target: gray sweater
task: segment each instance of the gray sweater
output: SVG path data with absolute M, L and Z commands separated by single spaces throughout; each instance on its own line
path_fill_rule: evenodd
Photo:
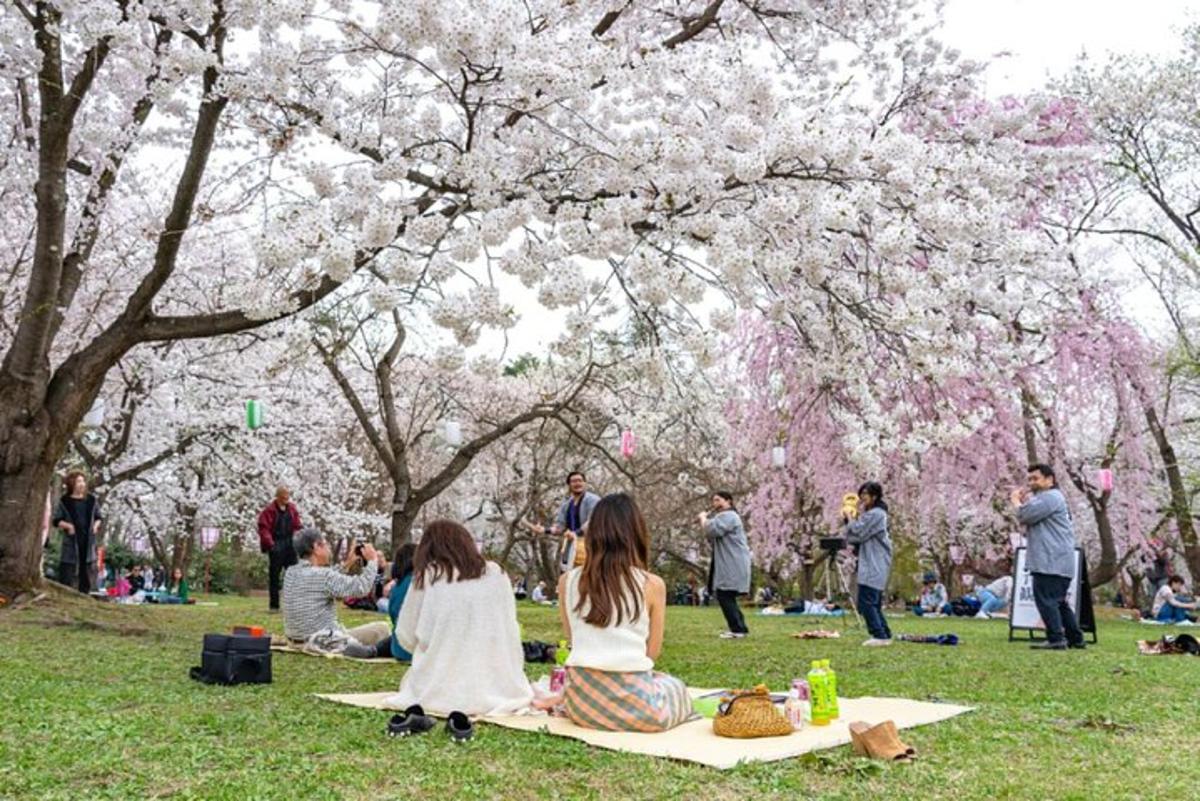
M 751 554 L 741 518 L 735 510 L 725 510 L 711 517 L 704 526 L 706 536 L 713 544 L 713 558 L 712 589 L 730 591 L 744 594 L 749 592 L 751 579 Z
M 888 532 L 886 511 L 878 507 L 873 507 L 846 525 L 843 531 L 850 545 L 859 545 L 857 576 L 858 584 L 882 591 L 886 589 L 892 562 L 892 546 Z
M 1074 576 L 1076 544 L 1071 519 L 1065 498 L 1059 488 L 1052 488 L 1035 494 L 1017 509 L 1017 518 L 1027 531 L 1027 548 L 1026 565 L 1029 572 L 1068 577 Z
M 586 526 L 596 505 L 601 500 L 599 496 L 591 492 L 585 492 L 580 502 L 579 515 L 579 523 L 581 527 Z M 568 496 L 561 504 L 556 517 L 555 522 L 561 529 L 566 530 L 570 504 L 573 496 Z

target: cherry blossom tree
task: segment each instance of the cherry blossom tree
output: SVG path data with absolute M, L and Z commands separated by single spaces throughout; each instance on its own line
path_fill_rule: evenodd
M 1088 108 L 1103 152 L 1105 171 L 1090 192 L 1094 211 L 1080 228 L 1099 239 L 1119 243 L 1121 257 L 1131 261 L 1165 313 L 1173 345 L 1161 360 L 1166 378 L 1142 389 L 1135 398 L 1157 450 L 1179 543 L 1193 577 L 1200 575 L 1200 540 L 1195 525 L 1196 498 L 1200 491 L 1185 464 L 1198 453 L 1196 432 L 1200 354 L 1196 347 L 1197 303 L 1200 299 L 1200 226 L 1200 192 L 1194 168 L 1200 129 L 1195 116 L 1197 80 L 1200 76 L 1200 26 L 1193 25 L 1182 31 L 1180 52 L 1168 60 L 1117 54 L 1099 63 L 1083 60 L 1060 87 Z
M 543 306 L 563 310 L 577 340 L 624 306 L 656 345 L 675 339 L 699 355 L 712 344 L 693 308 L 710 293 L 795 326 L 818 378 L 835 378 L 838 363 L 870 358 L 896 374 L 919 362 L 934 376 L 973 350 L 956 328 L 963 314 L 1011 320 L 1013 297 L 996 289 L 1058 266 L 1036 232 L 1015 225 L 1029 207 L 1028 189 L 1058 174 L 1068 147 L 1049 157 L 995 138 L 931 137 L 913 132 L 906 123 L 927 106 L 972 97 L 976 69 L 936 43 L 916 1 L 757 4 L 722 0 L 592 4 L 545 1 L 354 3 L 343 0 L 151 0 L 144 2 L 13 2 L 0 9 L 1 76 L 16 87 L 2 107 L 14 144 L 3 153 L 3 242 L 15 257 L 0 300 L 4 354 L 0 374 L 0 591 L 22 590 L 36 580 L 38 511 L 26 499 L 39 496 L 110 370 L 133 349 L 149 343 L 232 335 L 333 302 L 342 288 L 371 292 L 378 307 L 418 300 L 465 344 L 512 324 L 499 276 L 535 289 Z M 1025 108 L 1008 114 L 1017 127 L 1038 116 Z

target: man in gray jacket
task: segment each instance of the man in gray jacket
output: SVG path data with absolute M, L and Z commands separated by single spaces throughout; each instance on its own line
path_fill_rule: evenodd
M 1035 602 L 1046 628 L 1047 641 L 1030 646 L 1035 649 L 1062 650 L 1085 647 L 1082 633 L 1067 599 L 1070 584 L 1075 571 L 1076 545 L 1071 519 L 1065 498 L 1057 486 L 1053 469 L 1045 464 L 1030 465 L 1028 472 L 1029 492 L 1015 488 L 1010 497 L 1020 523 L 1026 527 L 1027 544 L 1026 565 L 1031 574 Z
M 565 571 L 582 565 L 586 557 L 586 548 L 583 540 L 593 510 L 600 499 L 595 493 L 587 491 L 586 478 L 582 472 L 572 470 L 567 477 L 567 483 L 570 495 L 560 505 L 554 524 L 548 529 L 548 533 L 565 535 L 561 568 Z

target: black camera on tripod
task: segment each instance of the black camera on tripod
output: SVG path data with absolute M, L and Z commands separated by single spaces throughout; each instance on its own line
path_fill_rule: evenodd
M 819 544 L 820 549 L 830 555 L 834 555 L 847 548 L 847 540 L 843 537 L 820 537 Z

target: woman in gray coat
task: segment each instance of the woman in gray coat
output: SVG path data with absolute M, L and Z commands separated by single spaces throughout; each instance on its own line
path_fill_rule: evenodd
M 700 523 L 713 548 L 713 555 L 710 567 L 709 590 L 715 595 L 727 621 L 728 630 L 720 635 L 721 639 L 743 639 L 749 632 L 738 604 L 738 596 L 749 593 L 751 576 L 751 555 L 742 521 L 733 504 L 732 494 L 722 491 L 714 493 L 711 500 L 713 514 L 711 518 L 704 512 L 699 515 Z

